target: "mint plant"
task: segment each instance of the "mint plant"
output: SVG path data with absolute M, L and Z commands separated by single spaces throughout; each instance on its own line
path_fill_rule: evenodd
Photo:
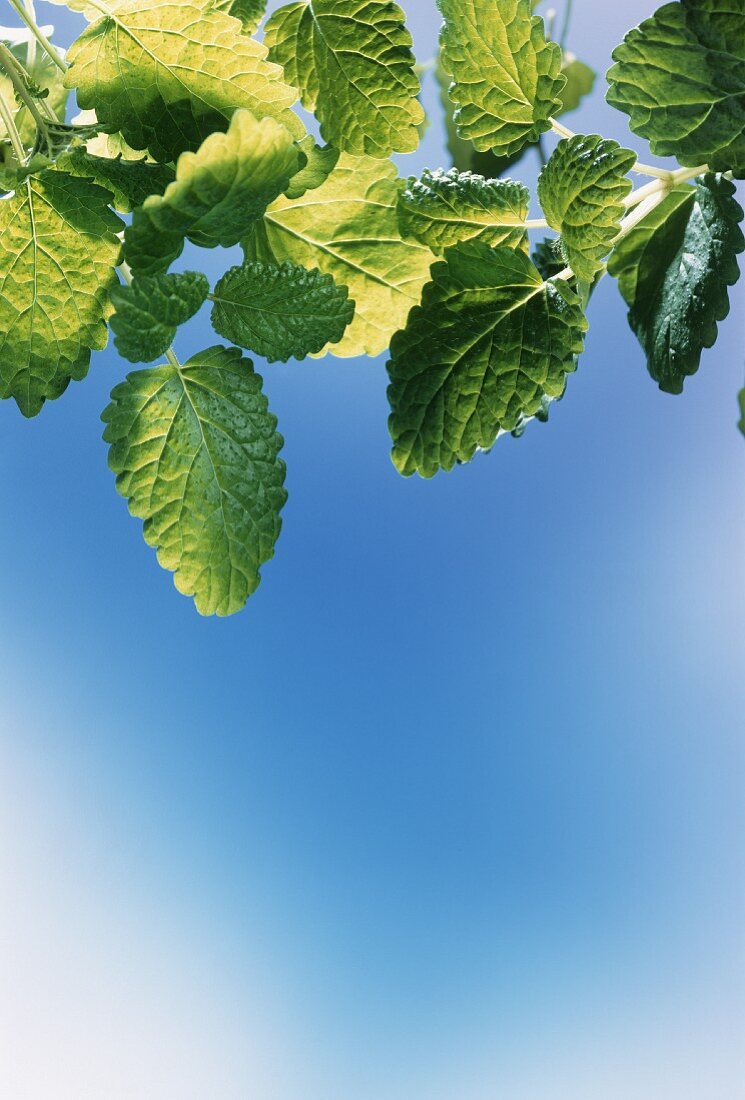
M 29 418 L 87 374 L 92 351 L 104 348 L 109 327 L 122 358 L 145 365 L 115 387 L 103 416 L 111 469 L 158 560 L 204 615 L 239 611 L 259 584 L 261 566 L 273 556 L 286 496 L 281 436 L 248 351 L 271 362 L 330 354 L 342 357 L 388 354 L 391 454 L 400 473 L 429 478 L 490 449 L 502 434 L 521 435 L 531 420 L 545 421 L 582 355 L 592 289 L 607 273 L 616 279 L 653 380 L 676 395 L 716 340 L 745 245 L 733 180 L 745 179 L 745 0 L 675 0 L 632 30 L 614 52 L 606 97 L 656 155 L 676 158 L 679 167 L 647 166 L 632 150 L 600 135 L 571 132 L 561 120 L 592 90 L 596 75 L 568 50 L 569 0 L 562 26 L 534 0 L 437 0 L 443 21 L 439 58 L 418 67 L 401 7 L 390 0 L 302 0 L 283 6 L 264 23 L 264 0 L 68 0 L 90 23 L 65 55 L 37 22 L 33 0 L 8 0 L 19 25 L 0 30 L 0 390 Z M 416 151 L 425 120 L 419 98 L 421 74 L 431 68 L 441 85 L 451 164 L 402 179 L 390 156 Z M 212 286 L 200 271 L 172 270 L 188 243 L 207 250 L 242 245 L 244 257 Z M 172 348 L 179 327 L 207 304 L 218 341 L 181 362 Z M 529 189 L 508 175 L 527 153 L 543 161 L 536 197 L 543 216 L 531 217 Z M 308 133 L 297 104 L 316 115 L 320 140 Z M 549 157 L 543 139 L 551 131 L 560 138 Z

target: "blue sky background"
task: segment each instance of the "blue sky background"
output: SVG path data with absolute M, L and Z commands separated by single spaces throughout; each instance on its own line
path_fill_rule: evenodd
M 388 458 L 385 360 L 258 365 L 285 438 L 290 497 L 278 553 L 246 611 L 230 621 L 201 620 L 160 569 L 114 487 L 98 420 L 111 388 L 127 371 L 113 350 L 94 356 L 90 376 L 28 423 L 8 401 L 0 409 L 0 688 L 0 1095 L 19 1100 L 300 1100 L 732 1100 L 743 1095 L 745 1017 L 743 787 L 744 443 L 735 426 L 744 363 L 742 287 L 716 346 L 679 399 L 660 393 L 649 379 L 615 286 L 606 279 L 593 301 L 587 352 L 551 420 L 432 483 L 398 478 Z M 603 5 L 577 0 L 571 47 L 602 72 L 627 28 L 652 12 L 650 0 Z M 650 157 L 598 93 L 569 126 L 620 138 Z M 435 123 L 405 172 L 446 164 L 435 88 L 428 77 L 425 97 Z M 404 2 L 420 58 L 432 56 L 439 21 L 433 1 Z M 182 355 L 215 341 L 202 316 L 178 338 Z M 77 18 L 42 3 L 39 12 L 68 41 Z M 199 258 L 215 276 L 231 258 L 214 252 Z M 531 161 L 518 174 L 534 182 Z

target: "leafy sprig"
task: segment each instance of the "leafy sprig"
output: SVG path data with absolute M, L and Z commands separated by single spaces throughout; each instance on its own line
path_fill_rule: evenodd
M 0 355 L 0 392 L 30 417 L 88 372 L 91 352 L 104 346 L 109 325 L 122 357 L 145 366 L 116 386 L 104 415 L 111 468 L 158 559 L 203 614 L 231 614 L 243 606 L 275 548 L 285 498 L 282 442 L 259 376 L 240 348 L 274 362 L 323 355 L 377 355 L 387 350 L 393 460 L 400 473 L 431 477 L 490 449 L 504 433 L 519 436 L 563 395 L 583 349 L 591 290 L 608 273 L 616 278 L 653 379 L 667 392 L 679 394 L 718 335 L 745 246 L 733 179 L 745 178 L 745 0 L 674 0 L 631 31 L 614 53 L 607 97 L 658 155 L 676 157 L 679 167 L 650 166 L 617 141 L 568 129 L 563 120 L 592 92 L 596 74 L 569 52 L 571 0 L 562 25 L 535 0 L 436 0 L 443 20 L 439 57 L 417 66 L 403 9 L 392 0 L 298 0 L 275 11 L 257 40 L 266 0 L 67 0 L 90 24 L 65 54 L 26 0 L 8 0 L 21 26 L 0 31 Z M 439 82 L 451 164 L 402 178 L 389 156 L 415 151 L 424 127 L 419 78 L 431 71 Z M 210 249 L 241 244 L 245 258 L 211 285 L 202 272 L 169 270 L 188 243 Z M 172 346 L 178 330 L 207 303 L 215 332 L 234 346 L 212 346 L 181 363 Z M 526 185 L 507 177 L 532 150 L 541 158 L 535 217 Z M 297 104 L 315 113 L 323 144 L 306 131 Z M 532 249 L 531 234 L 553 230 Z M 547 134 L 559 138 L 549 156 Z

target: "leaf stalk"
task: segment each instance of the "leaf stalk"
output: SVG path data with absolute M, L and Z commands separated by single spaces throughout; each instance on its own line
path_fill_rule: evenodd
M 26 6 L 21 0 L 8 0 L 15 11 L 31 32 L 35 39 L 48 55 L 54 64 L 64 73 L 69 67 L 56 49 L 43 33 L 37 24 L 35 19 Z M 28 6 L 33 12 L 33 5 Z

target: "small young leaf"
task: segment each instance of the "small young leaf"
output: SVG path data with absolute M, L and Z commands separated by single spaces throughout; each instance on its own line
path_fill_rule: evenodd
M 567 266 L 560 238 L 545 238 L 536 244 L 531 256 L 532 261 L 544 279 L 549 280 L 562 271 Z
M 332 172 L 338 162 L 340 151 L 331 145 L 319 146 L 311 135 L 307 135 L 298 145 L 302 153 L 306 158 L 306 164 L 291 180 L 285 191 L 286 196 L 290 199 L 296 199 L 301 197 L 308 191 L 313 190 L 321 186 Z
M 131 362 L 151 362 L 165 353 L 172 343 L 179 325 L 184 323 L 194 315 L 206 300 L 209 290 L 208 280 L 203 274 L 188 271 L 177 274 L 138 277 L 132 284 L 115 287 L 112 291 L 111 298 L 116 311 L 110 320 L 110 326 L 115 335 L 115 343 L 120 354 Z
M 624 200 L 633 188 L 626 174 L 636 163 L 635 153 L 620 146 L 617 142 L 594 136 L 577 135 L 560 141 L 541 174 L 538 183 L 538 197 L 549 225 L 562 235 L 562 243 L 567 261 L 580 281 L 592 282 L 599 271 L 618 234 L 621 220 L 625 212 Z
M 177 162 L 176 177 L 162 196 L 150 196 L 136 212 L 125 234 L 125 256 L 133 271 L 149 275 L 162 272 L 181 254 L 185 238 L 203 247 L 231 246 L 237 243 L 253 221 L 260 218 L 270 203 L 284 191 L 299 165 L 301 155 L 289 132 L 272 118 L 258 122 L 249 111 L 236 111 L 226 134 L 216 133 L 207 138 L 196 153 L 183 153 Z
M 745 178 L 745 0 L 685 0 L 666 4 L 640 26 L 631 30 L 612 56 L 617 63 L 608 72 L 608 103 L 629 115 L 631 130 L 649 140 L 653 153 L 662 156 L 674 156 L 685 166 L 707 165 L 716 172 L 732 170 L 737 178 Z
M 567 373 L 574 371 L 587 326 L 578 297 L 564 281 L 545 281 L 525 254 L 502 247 L 492 248 L 481 242 L 468 242 L 447 250 L 445 261 L 432 267 L 432 282 L 425 287 L 422 304 L 412 310 L 406 328 L 394 336 L 391 346 L 389 400 L 392 408 L 389 425 L 393 443 L 393 462 L 405 477 L 417 472 L 424 478 L 470 460 L 478 449 L 490 449 L 501 431 L 512 431 L 545 407 L 544 397 L 559 397 L 564 391 Z
M 25 417 L 38 414 L 46 400 L 60 397 L 71 379 L 80 380 L 87 374 L 91 351 L 106 347 L 110 289 L 116 284 L 115 268 L 122 249 L 117 235 L 123 224 L 109 208 L 109 193 L 86 180 L 52 170 L 25 179 L 12 196 L 0 202 L 0 398 L 14 397 Z
M 77 148 L 62 154 L 56 162 L 58 168 L 72 175 L 89 179 L 107 190 L 111 196 L 111 203 L 118 212 L 129 213 L 144 202 L 147 197 L 154 194 L 161 194 L 174 179 L 174 171 L 170 166 L 151 163 L 143 159 L 126 160 L 119 156 L 112 158 L 91 155 L 83 149 Z
M 400 230 L 404 236 L 413 238 L 428 246 L 434 253 L 441 254 L 448 247 L 463 241 L 477 239 L 492 245 L 500 245 L 527 250 L 528 244 L 526 222 L 530 198 L 529 190 L 522 184 L 511 180 L 487 180 L 480 176 L 454 169 L 448 172 L 425 170 L 419 180 L 411 178 L 399 198 L 398 210 Z
M 267 0 L 212 0 L 212 6 L 240 20 L 244 34 L 251 35 L 257 30 L 265 13 Z
M 271 362 L 286 362 L 289 358 L 304 359 L 307 354 L 319 354 L 327 344 L 335 344 L 341 339 L 354 314 L 354 303 L 349 300 L 347 287 L 337 286 L 331 276 L 286 263 L 278 266 L 247 262 L 228 270 L 218 283 L 212 296 L 214 303 L 212 322 L 216 331 L 231 342 L 261 355 Z
M 561 73 L 562 55 L 560 45 L 546 41 L 543 19 L 532 14 L 530 0 L 437 0 L 445 22 L 442 32 L 442 62 L 445 70 L 453 79 L 449 94 L 456 105 L 455 120 L 460 136 L 469 140 L 480 150 L 493 150 L 497 156 L 509 158 L 550 128 L 549 118 L 558 112 L 566 79 Z
M 697 372 L 702 350 L 713 346 L 717 337 L 717 325 L 729 312 L 728 289 L 740 278 L 736 256 L 745 250 L 745 241 L 739 225 L 744 213 L 734 198 L 734 186 L 721 176 L 707 175 L 693 187 L 685 186 L 677 188 L 639 224 L 614 250 L 607 268 L 617 278 L 622 295 L 630 307 L 629 322 L 646 353 L 649 371 L 662 390 L 672 393 L 682 393 L 685 378 Z
M 282 196 L 268 209 L 263 221 L 255 224 L 243 241 L 246 260 L 273 263 L 290 262 L 309 269 L 316 268 L 332 276 L 338 285 L 347 286 L 356 306 L 355 317 L 333 353 L 338 356 L 378 355 L 388 347 L 392 333 L 403 325 L 412 306 L 417 303 L 434 258 L 429 248 L 401 237 L 397 216 L 398 195 L 403 186 L 392 163 L 370 158 L 354 158 L 345 154 L 323 185 L 295 201 Z
M 566 84 L 560 95 L 561 105 L 556 117 L 569 113 L 577 109 L 584 98 L 592 93 L 596 78 L 596 74 L 593 69 L 570 54 L 565 54 L 562 72 L 566 78 Z
M 202 615 L 229 615 L 241 609 L 260 583 L 260 566 L 271 558 L 281 527 L 280 512 L 286 500 L 284 463 L 278 458 L 283 442 L 251 361 L 242 357 L 239 349 L 216 346 L 199 353 L 180 368 L 169 364 L 132 373 L 112 391 L 112 401 L 103 414 L 105 441 L 110 444 L 109 465 L 117 477 L 117 490 L 128 500 L 130 513 L 144 520 L 144 538 L 156 549 L 160 565 L 175 573 L 174 583 L 181 593 L 194 597 L 197 609 Z
M 419 145 L 418 129 L 425 116 L 418 99 L 419 81 L 414 69 L 411 36 L 406 29 L 404 12 L 391 0 L 302 0 L 279 9 L 269 20 L 264 31 L 270 60 L 283 66 L 286 80 L 300 91 L 303 105 L 316 114 L 325 141 L 353 155 L 386 158 L 393 152 L 413 152 Z
M 738 400 L 740 415 L 738 426 L 742 434 L 745 436 L 745 387 L 739 393 Z
M 93 5 L 102 17 L 88 27 L 67 53 L 70 64 L 65 83 L 76 90 L 80 109 L 94 108 L 104 129 L 120 132 L 134 149 L 149 149 L 158 161 L 174 160 L 183 151 L 196 149 L 212 131 L 224 130 L 235 109 L 247 108 L 259 119 L 270 117 L 283 124 L 299 140 L 305 132 L 301 122 L 290 109 L 298 96 L 283 80 L 280 68 L 266 61 L 267 47 L 242 34 L 238 20 L 207 5 L 206 0 L 133 0 L 114 4 L 96 0 Z

